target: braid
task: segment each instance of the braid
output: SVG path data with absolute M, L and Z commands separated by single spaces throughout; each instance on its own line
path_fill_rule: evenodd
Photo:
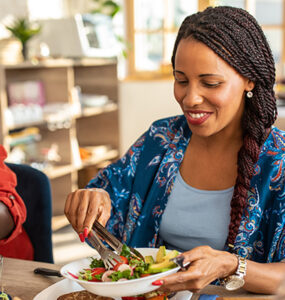
M 255 83 L 253 91 L 253 97 L 249 100 L 245 99 L 245 108 L 242 120 L 243 138 L 243 144 L 238 153 L 238 172 L 233 195 L 231 202 L 231 218 L 227 240 L 227 243 L 233 245 L 236 238 L 247 199 L 248 191 L 250 187 L 250 181 L 254 172 L 254 167 L 258 159 L 261 148 L 266 138 L 268 130 L 276 119 L 277 113 L 276 100 L 274 94 L 273 87 L 275 80 L 275 71 L 274 62 L 270 48 L 265 36 L 261 28 L 253 17 L 249 13 L 242 9 L 231 7 L 221 6 L 214 8 L 210 7 L 203 11 L 187 17 L 183 22 L 179 30 L 175 43 L 172 58 L 172 66 L 175 67 L 175 57 L 178 45 L 181 39 L 186 39 L 190 37 L 202 42 L 210 48 L 239 73 Z

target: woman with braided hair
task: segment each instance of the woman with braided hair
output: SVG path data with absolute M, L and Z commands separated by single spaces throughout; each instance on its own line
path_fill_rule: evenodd
M 184 19 L 175 42 L 172 60 L 174 79 L 174 95 L 183 112 L 182 116 L 171 117 L 154 122 L 148 131 L 141 136 L 124 157 L 101 171 L 88 185 L 86 189 L 76 191 L 69 195 L 66 202 L 65 213 L 73 227 L 79 234 L 81 241 L 86 237 L 96 218 L 126 244 L 136 247 L 156 247 L 162 244 L 181 251 L 180 260 L 188 267 L 179 272 L 154 283 L 169 291 L 187 290 L 196 291 L 213 282 L 219 283 L 232 290 L 243 286 L 246 290 L 258 293 L 274 293 L 285 273 L 285 133 L 273 126 L 277 113 L 276 102 L 273 89 L 275 78 L 275 70 L 272 54 L 264 34 L 254 18 L 244 10 L 231 7 L 209 8 Z

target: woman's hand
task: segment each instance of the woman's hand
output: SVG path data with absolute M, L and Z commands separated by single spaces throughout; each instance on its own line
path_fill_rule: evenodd
M 111 211 L 111 201 L 108 193 L 104 190 L 95 188 L 96 189 L 80 189 L 73 192 L 68 195 L 65 205 L 64 211 L 67 218 L 76 232 L 78 232 L 80 237 L 81 241 L 84 241 L 92 227 L 95 220 L 98 220 L 104 227 L 110 217 Z
M 208 246 L 200 246 L 184 253 L 183 252 L 184 260 L 184 266 L 187 262 L 191 262 L 187 270 L 176 273 L 166 277 L 162 278 L 163 284 L 161 287 L 162 290 L 167 292 L 171 291 L 188 290 L 193 292 L 197 292 L 218 278 L 223 278 L 235 273 L 238 265 L 238 260 L 236 256 L 227 252 L 215 250 Z

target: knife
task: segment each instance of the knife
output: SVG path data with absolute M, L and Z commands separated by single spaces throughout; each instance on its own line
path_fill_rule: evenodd
M 36 268 L 35 270 L 34 268 L 34 273 L 37 274 L 48 276 L 52 276 L 63 277 L 61 273 L 57 270 L 50 269 L 46 268 Z

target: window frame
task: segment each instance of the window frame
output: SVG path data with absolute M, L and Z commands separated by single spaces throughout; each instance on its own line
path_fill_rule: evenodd
M 131 45 L 127 56 L 127 78 L 135 78 L 154 79 L 158 79 L 172 76 L 172 69 L 171 65 L 162 63 L 160 70 L 146 71 L 137 70 L 135 65 L 135 55 L 136 51 L 135 39 L 135 35 L 141 33 L 161 33 L 163 36 L 163 54 L 162 52 L 163 59 L 162 61 L 166 60 L 166 46 L 165 48 L 166 35 L 178 32 L 178 28 L 170 27 L 169 24 L 170 19 L 166 13 L 164 13 L 163 20 L 163 24 L 162 28 L 155 30 L 147 30 L 135 29 L 135 22 L 134 18 L 135 10 L 134 0 L 124 0 L 125 15 L 126 21 L 126 38 L 129 44 Z M 166 7 L 170 4 L 170 0 L 164 0 L 165 2 L 166 11 L 168 11 Z
M 141 79 L 160 79 L 169 78 L 172 74 L 172 70 L 171 65 L 163 65 L 162 63 L 160 70 L 150 71 L 141 71 L 136 69 L 135 62 L 135 35 L 138 33 L 147 33 L 162 32 L 164 41 L 166 34 L 172 33 L 176 33 L 178 29 L 169 27 L 168 24 L 169 19 L 168 19 L 166 14 L 164 14 L 163 23 L 163 28 L 156 30 L 135 30 L 135 24 L 134 15 L 135 13 L 134 0 L 124 0 L 125 15 L 126 21 L 126 38 L 130 46 L 127 57 L 127 79 L 133 79 L 131 78 Z M 283 40 L 281 52 L 281 63 L 285 63 L 285 0 L 282 0 L 283 4 L 283 15 L 282 24 L 278 25 L 262 25 L 262 29 L 268 30 L 273 29 L 281 29 L 283 37 Z M 209 6 L 215 6 L 217 2 L 214 0 L 198 0 L 198 11 L 202 11 Z M 246 10 L 255 15 L 256 0 L 244 0 Z M 165 43 L 163 41 L 163 56 L 165 59 L 165 51 L 166 53 Z M 163 0 L 166 2 L 166 6 L 169 5 L 169 0 Z

